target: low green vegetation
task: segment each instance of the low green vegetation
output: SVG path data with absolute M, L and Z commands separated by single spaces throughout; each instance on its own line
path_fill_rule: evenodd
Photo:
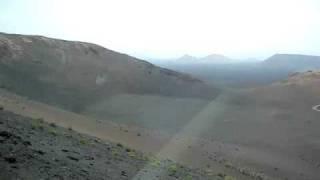
M 190 175 L 188 175 L 184 177 L 183 180 L 193 180 L 193 177 Z
M 177 165 L 175 164 L 173 164 L 169 166 L 168 169 L 169 175 L 175 175 L 177 173 L 178 169 Z
M 118 149 L 114 148 L 111 150 L 112 157 L 113 156 L 119 156 L 120 154 Z
M 85 145 L 89 143 L 84 139 L 80 139 L 79 143 L 83 145 Z
M 224 166 L 227 168 L 232 168 L 233 166 L 231 162 L 225 162 Z
M 129 148 L 126 148 L 127 155 L 132 158 L 138 159 L 137 158 L 137 153 L 135 152 L 136 151 Z
M 153 156 L 149 156 L 147 159 L 149 162 L 151 166 L 156 167 L 160 167 L 161 163 L 160 160 Z
M 232 176 L 227 175 L 227 176 L 224 177 L 224 180 L 236 180 L 236 178 Z
M 57 131 L 53 129 L 50 129 L 49 132 L 51 135 L 56 136 L 57 136 Z
M 38 121 L 40 123 L 44 123 L 44 119 L 42 118 L 36 118 L 35 121 Z
M 136 158 L 137 156 L 136 152 L 135 151 L 131 151 L 127 153 L 129 157 Z
M 43 126 L 44 121 L 43 118 L 36 118 L 38 119 L 34 119 L 31 124 L 33 130 L 34 129 L 38 129 L 43 130 L 44 128 L 44 124 Z
M 210 169 L 205 169 L 205 171 L 204 171 L 207 175 L 211 176 L 214 175 L 213 171 Z

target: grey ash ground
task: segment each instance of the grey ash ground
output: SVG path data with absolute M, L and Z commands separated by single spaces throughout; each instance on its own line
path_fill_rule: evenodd
M 169 160 L 160 160 L 136 151 L 119 144 L 103 141 L 93 137 L 77 133 L 71 129 L 65 129 L 52 124 L 45 123 L 42 119 L 33 119 L 16 115 L 8 111 L 0 110 L 0 179 L 10 180 L 11 179 L 138 179 L 183 179 L 187 180 L 196 179 L 231 179 L 233 178 L 222 174 L 214 175 L 209 175 L 199 170 L 193 170 L 175 163 Z

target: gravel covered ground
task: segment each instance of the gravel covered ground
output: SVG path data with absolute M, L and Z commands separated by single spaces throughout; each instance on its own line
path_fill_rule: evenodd
M 20 116 L 4 110 L 0 107 L 0 179 L 33 179 L 130 179 L 169 179 L 182 179 L 189 180 L 194 179 L 233 180 L 233 177 L 222 174 L 210 174 L 199 169 L 194 170 L 175 163 L 169 160 L 160 160 L 150 155 L 146 155 L 134 150 L 119 144 L 103 141 L 96 138 L 81 134 L 69 129 L 58 127 L 54 124 L 45 123 L 42 119 L 33 119 Z

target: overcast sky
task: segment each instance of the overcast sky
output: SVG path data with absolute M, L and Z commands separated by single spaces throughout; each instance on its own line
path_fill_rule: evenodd
M 102 45 L 108 48 L 142 58 L 167 58 L 180 56 L 186 54 L 197 56 L 203 56 L 213 53 L 223 54 L 235 58 L 244 58 L 249 57 L 264 58 L 275 53 L 294 53 L 320 55 L 320 0 L 315 0 L 0 0 L 0 31 L 10 33 L 35 34 L 58 38 L 91 42 Z

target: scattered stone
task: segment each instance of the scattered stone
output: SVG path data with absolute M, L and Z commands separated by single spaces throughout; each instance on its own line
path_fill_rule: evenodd
M 4 107 L 0 106 L 0 111 L 3 111 L 4 109 Z
M 117 143 L 117 146 L 122 148 L 124 146 L 120 143 Z
M 52 127 L 57 127 L 57 125 L 56 124 L 52 122 L 53 123 L 48 124 Z
M 6 131 L 0 131 L 0 136 L 3 137 L 8 138 L 12 136 L 12 134 Z
M 82 172 L 86 174 L 88 174 L 88 171 L 84 169 L 81 169 Z
M 31 142 L 29 141 L 24 141 L 23 144 L 27 146 L 31 146 Z
M 18 143 L 15 139 L 14 141 L 13 139 L 12 144 L 17 145 Z
M 35 152 L 41 155 L 44 155 L 46 153 L 44 151 L 40 150 L 36 150 Z
M 94 157 L 88 156 L 86 156 L 85 159 L 88 160 L 94 160 Z
M 226 175 L 222 173 L 219 173 L 216 175 L 222 178 L 224 178 Z
M 0 135 L 0 143 L 5 143 L 3 142 L 7 139 L 5 137 L 1 137 Z
M 15 173 L 13 178 L 20 179 L 24 179 L 23 175 L 30 175 L 30 179 L 129 179 L 142 169 L 145 165 L 149 163 L 149 159 L 141 153 L 120 143 L 105 142 L 101 140 L 85 136 L 77 133 L 73 131 L 69 131 L 58 126 L 55 129 L 51 128 L 46 128 L 52 126 L 47 123 L 41 124 L 37 120 L 32 120 L 33 123 L 44 127 L 43 132 L 38 128 L 31 132 L 31 125 L 26 120 L 12 115 L 8 117 L 3 111 L 4 117 L 0 117 L 0 121 L 4 120 L 3 124 L 9 126 L 4 128 L 0 124 L 0 139 L 4 140 L 4 144 L 0 144 L 0 150 L 5 150 L 0 152 L 0 160 L 8 169 L 3 170 L 9 173 Z M 190 173 L 188 169 L 180 166 L 181 165 L 172 166 L 170 170 L 171 174 L 167 173 L 159 175 L 155 174 L 156 179 L 178 179 L 188 177 L 186 180 L 191 179 L 184 173 Z M 175 163 L 166 159 L 162 165 L 162 160 L 159 160 L 159 166 L 153 167 L 151 172 L 150 169 L 142 170 L 149 174 L 153 172 L 161 171 L 169 165 L 168 163 Z M 203 174 L 198 170 L 190 171 L 192 173 L 200 177 L 194 179 L 209 179 L 207 174 Z M 56 138 L 50 135 L 50 130 L 67 134 L 70 138 L 63 136 Z M 93 144 L 95 146 L 79 146 L 78 141 L 83 138 L 87 143 Z M 4 121 L 11 116 L 15 117 L 7 123 Z M 110 153 L 114 151 L 119 155 L 115 157 Z M 18 146 L 12 145 L 15 140 Z M 136 132 L 137 137 L 142 134 Z M 26 168 L 29 172 L 24 171 Z M 106 166 L 100 168 L 99 166 Z M 179 171 L 176 173 L 178 167 Z
M 31 159 L 35 157 L 31 154 L 27 154 L 24 156 L 28 159 Z
M 127 177 L 127 175 L 126 171 L 121 171 L 121 175 Z
M 75 161 L 79 161 L 79 159 L 75 157 L 71 156 L 67 156 L 67 158 L 69 158 L 71 160 Z
M 63 152 L 69 152 L 69 150 L 65 149 L 60 150 Z
M 16 158 L 11 156 L 7 156 L 9 157 L 4 157 L 4 160 L 11 164 L 13 164 L 17 162 Z
M 137 133 L 137 137 L 138 135 L 140 138 L 141 134 L 142 133 Z

